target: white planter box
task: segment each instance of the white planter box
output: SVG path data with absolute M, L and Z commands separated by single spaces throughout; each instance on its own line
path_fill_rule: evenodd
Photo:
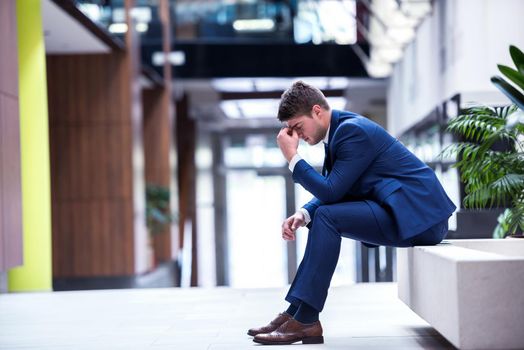
M 398 283 L 399 298 L 459 349 L 524 349 L 524 239 L 508 239 L 502 240 L 480 239 L 478 240 L 450 240 L 436 246 L 419 246 L 411 248 L 401 248 L 397 249 Z

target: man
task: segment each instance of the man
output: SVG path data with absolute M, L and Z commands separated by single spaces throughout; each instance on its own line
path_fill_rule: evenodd
M 323 343 L 323 332 L 318 315 L 323 309 L 331 279 L 337 263 L 340 251 L 341 237 L 354 239 L 370 247 L 383 246 L 403 247 L 438 244 L 446 236 L 448 219 L 455 209 L 432 170 L 377 124 L 355 113 L 331 110 L 321 90 L 298 80 L 282 96 L 277 119 L 288 124 L 277 135 L 277 142 L 293 174 L 293 179 L 314 195 L 313 199 L 293 215 L 285 220 L 282 226 L 282 237 L 286 240 L 294 240 L 296 228 L 306 225 L 310 229 L 304 257 L 285 299 L 290 303 L 288 309 L 264 327 L 249 329 L 248 334 L 254 336 L 254 341 L 262 344 Z M 311 145 L 324 141 L 326 152 L 322 175 L 316 172 L 297 152 L 299 138 Z

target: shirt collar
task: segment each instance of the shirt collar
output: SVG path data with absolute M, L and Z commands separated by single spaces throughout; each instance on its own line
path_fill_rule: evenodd
M 329 140 L 330 126 L 331 122 L 328 126 L 328 128 L 325 136 L 323 140 L 324 143 L 327 144 L 328 144 Z

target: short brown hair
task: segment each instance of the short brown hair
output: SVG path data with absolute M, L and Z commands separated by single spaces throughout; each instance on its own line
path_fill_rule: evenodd
M 278 116 L 279 121 L 284 122 L 301 115 L 311 115 L 311 110 L 314 105 L 318 105 L 325 109 L 329 110 L 329 106 L 325 97 L 319 89 L 302 81 L 297 81 L 282 94 L 281 100 L 279 105 Z

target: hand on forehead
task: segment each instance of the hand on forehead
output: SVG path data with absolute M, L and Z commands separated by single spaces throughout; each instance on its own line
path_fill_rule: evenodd
M 294 120 L 292 119 L 286 122 L 285 123 L 286 127 L 293 129 L 295 129 L 297 126 L 298 125 L 302 123 L 298 120 Z

